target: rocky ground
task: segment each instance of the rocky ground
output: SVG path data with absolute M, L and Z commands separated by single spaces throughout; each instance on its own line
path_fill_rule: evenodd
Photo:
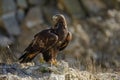
M 97 77 L 101 77 L 101 79 L 108 77 L 109 75 L 113 75 L 120 72 L 120 19 L 120 1 L 118 0 L 65 0 L 14 0 L 1 0 L 0 3 L 0 62 L 3 63 L 12 63 L 17 62 L 18 59 L 22 54 L 24 50 L 31 41 L 36 33 L 46 28 L 50 28 L 48 27 L 53 25 L 52 24 L 51 17 L 55 14 L 59 13 L 64 14 L 67 20 L 69 30 L 72 32 L 73 38 L 71 42 L 67 48 L 59 55 L 58 56 L 58 60 L 63 60 L 67 62 L 71 68 L 77 69 L 81 71 L 89 71 L 88 74 L 97 73 L 95 74 Z M 39 66 L 39 56 L 37 56 L 34 60 L 35 64 Z M 105 72 L 106 73 L 99 73 L 101 72 Z M 112 74 L 110 73 L 115 72 Z M 9 74 L 12 75 L 14 74 Z M 106 76 L 103 75 L 105 74 Z M 116 79 L 111 79 L 114 80 Z
M 113 72 L 115 73 L 99 73 L 93 74 L 89 72 L 85 71 L 79 71 L 76 69 L 70 68 L 67 62 L 61 61 L 59 61 L 58 65 L 54 66 L 55 65 L 50 65 L 46 63 L 39 65 L 34 65 L 30 63 L 26 64 L 23 64 L 15 63 L 11 65 L 7 64 L 0 64 L 0 66 L 2 69 L 0 71 L 0 80 L 29 80 L 27 79 L 32 80 L 119 80 L 120 78 L 120 74 Z

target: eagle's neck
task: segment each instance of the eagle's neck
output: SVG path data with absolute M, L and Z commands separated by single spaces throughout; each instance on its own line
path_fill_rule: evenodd
M 65 38 L 67 33 L 68 33 L 67 25 L 65 24 L 63 23 L 65 22 L 59 22 L 55 25 L 56 29 L 54 29 L 55 33 L 55 34 L 59 36 L 59 40 L 61 40 L 61 41 L 65 39 L 63 38 Z
M 57 28 L 61 27 L 63 29 L 67 29 L 67 26 L 66 21 L 58 21 L 55 26 L 55 27 L 59 27 Z

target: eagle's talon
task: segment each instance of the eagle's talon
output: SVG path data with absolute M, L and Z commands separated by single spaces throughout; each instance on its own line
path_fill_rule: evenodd
M 57 66 L 58 64 L 56 59 L 52 59 L 50 62 L 51 65 Z

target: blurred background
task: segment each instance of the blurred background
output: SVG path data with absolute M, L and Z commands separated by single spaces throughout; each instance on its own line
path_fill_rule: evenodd
M 12 63 L 17 61 L 19 57 L 23 54 L 24 49 L 26 48 L 33 38 L 34 35 L 40 31 L 44 29 L 48 28 L 53 25 L 52 24 L 51 17 L 55 14 L 60 13 L 64 15 L 66 17 L 68 25 L 68 30 L 72 32 L 73 38 L 69 45 L 64 51 L 60 52 L 58 59 L 67 61 L 71 67 L 76 68 L 80 70 L 87 70 L 92 72 L 107 71 L 120 71 L 120 0 L 0 0 L 0 62 L 3 63 Z M 34 62 L 38 63 L 39 59 L 39 55 L 34 61 Z

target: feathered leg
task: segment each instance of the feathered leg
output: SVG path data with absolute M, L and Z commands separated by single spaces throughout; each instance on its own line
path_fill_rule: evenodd
M 51 57 L 50 63 L 53 65 L 57 65 L 57 60 L 56 59 L 57 55 L 57 51 L 52 49 L 51 48 L 51 53 L 52 59 Z

